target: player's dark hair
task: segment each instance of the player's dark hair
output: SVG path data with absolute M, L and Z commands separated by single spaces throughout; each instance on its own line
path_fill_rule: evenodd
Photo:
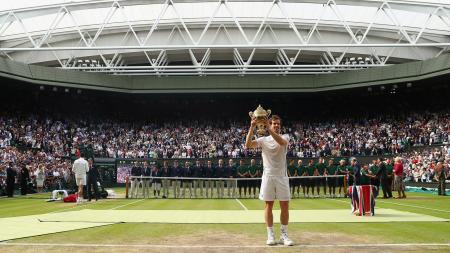
M 270 123 L 272 123 L 273 120 L 279 120 L 281 124 L 281 122 L 282 122 L 280 117 L 277 115 L 272 115 L 270 119 Z

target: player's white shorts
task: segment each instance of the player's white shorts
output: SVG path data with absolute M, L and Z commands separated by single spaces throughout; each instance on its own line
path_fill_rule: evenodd
M 291 197 L 290 193 L 289 182 L 289 178 L 286 176 L 275 176 L 263 175 L 262 178 L 261 187 L 259 197 L 260 200 L 267 201 L 274 201 L 276 198 L 280 201 L 289 201 Z
M 86 176 L 76 176 L 76 182 L 77 186 L 83 185 L 84 187 L 86 184 Z

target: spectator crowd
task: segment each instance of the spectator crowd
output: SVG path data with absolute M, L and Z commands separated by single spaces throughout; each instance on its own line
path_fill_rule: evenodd
M 431 182 L 436 181 L 436 167 L 439 160 L 447 161 L 447 167 L 450 160 L 450 146 L 445 146 L 441 148 L 434 148 L 426 149 L 419 151 L 414 151 L 403 154 L 405 167 L 406 168 L 405 175 L 405 181 L 414 182 Z M 448 174 L 449 173 L 448 168 L 446 168 Z
M 56 188 L 62 184 L 70 184 L 71 176 L 70 156 L 74 156 L 80 146 L 91 147 L 95 157 L 126 158 L 241 158 L 260 156 L 259 150 L 248 150 L 244 148 L 244 142 L 249 122 L 198 121 L 194 120 L 187 121 L 158 123 L 137 121 L 131 123 L 118 120 L 68 118 L 56 119 L 48 115 L 44 117 L 33 114 L 11 114 L 0 115 L 0 187 L 5 184 L 6 165 L 11 165 L 19 171 L 24 167 L 28 168 L 31 182 L 35 184 L 39 169 L 45 168 L 45 184 Z M 345 119 L 315 122 L 302 122 L 289 119 L 283 123 L 282 132 L 289 134 L 291 138 L 288 148 L 288 156 L 298 158 L 357 156 L 385 156 L 390 155 L 406 157 L 406 176 L 408 180 L 419 182 L 429 182 L 433 180 L 433 172 L 436 160 L 440 158 L 448 158 L 450 154 L 450 113 L 446 112 L 425 113 L 421 112 L 392 117 L 388 115 L 379 118 L 353 119 Z M 444 148 L 408 152 L 410 147 L 427 146 L 440 143 Z
M 44 151 L 49 157 L 67 157 L 73 155 L 80 145 L 91 146 L 96 157 L 125 158 L 235 158 L 259 156 L 260 155 L 243 147 L 248 127 L 248 122 L 230 122 L 226 125 L 222 122 L 203 122 L 195 121 L 158 124 L 150 122 L 136 122 L 130 123 L 117 121 L 69 119 L 57 120 L 50 117 L 41 118 L 35 115 L 23 116 L 0 117 L 0 148 L 20 146 Z M 386 117 L 361 120 L 350 119 L 325 122 L 316 122 L 312 123 L 291 121 L 285 122 L 283 131 L 292 137 L 288 148 L 288 156 L 303 158 L 315 157 L 399 154 L 405 151 L 407 147 L 449 143 L 450 113 L 422 113 L 420 114 L 411 114 L 401 118 Z
M 15 147 L 8 147 L 0 149 L 0 195 L 6 195 L 6 179 L 7 167 L 9 167 L 16 172 L 15 183 L 20 185 L 20 182 L 27 182 L 29 185 L 27 193 L 34 192 L 35 190 L 42 191 L 43 188 L 50 189 L 61 189 L 67 187 L 71 188 L 74 183 L 72 175 L 70 158 L 56 157 L 46 152 L 37 150 L 27 150 L 21 151 Z

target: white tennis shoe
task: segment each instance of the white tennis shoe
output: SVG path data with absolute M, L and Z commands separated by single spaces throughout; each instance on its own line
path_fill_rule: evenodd
M 294 244 L 294 242 L 290 239 L 289 238 L 287 234 L 281 234 L 280 239 L 280 244 L 282 244 L 286 246 L 293 246 Z
M 276 239 L 275 241 L 275 237 L 272 233 L 272 235 L 269 235 L 267 240 L 266 243 L 267 245 L 272 246 L 277 244 Z

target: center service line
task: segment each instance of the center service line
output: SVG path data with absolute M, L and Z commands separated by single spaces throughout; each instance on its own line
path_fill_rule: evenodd
M 239 199 L 235 198 L 235 199 L 240 205 L 244 210 L 248 211 L 248 209 L 246 207 Z

